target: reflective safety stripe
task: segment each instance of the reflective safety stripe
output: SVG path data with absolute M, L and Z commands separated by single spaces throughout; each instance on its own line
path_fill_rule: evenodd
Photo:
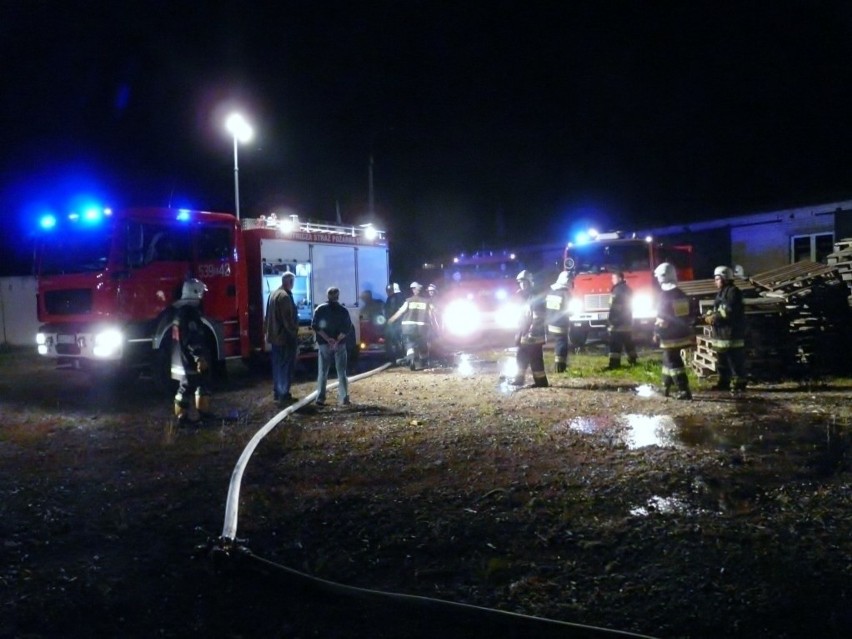
M 552 310 L 560 310 L 562 305 L 562 295 L 546 295 L 546 305 L 547 309 Z
M 712 341 L 712 347 L 719 349 L 723 349 L 740 348 L 744 347 L 744 339 L 729 340 L 725 339 L 720 339 L 714 338 Z
M 427 322 L 420 321 L 408 320 L 404 320 L 400 323 L 403 325 L 412 325 L 425 326 Z
M 567 329 L 565 329 L 561 327 L 552 325 L 548 325 L 547 330 L 551 333 L 557 334 L 568 333 Z
M 686 374 L 686 367 L 673 368 L 669 368 L 664 366 L 662 369 L 662 373 L 665 377 L 666 375 L 674 377 L 682 374 Z
M 660 348 L 678 348 L 691 347 L 695 345 L 695 338 L 692 336 L 676 338 L 667 340 L 661 339 L 659 344 Z
M 427 302 L 408 302 L 408 309 L 426 310 L 427 306 Z

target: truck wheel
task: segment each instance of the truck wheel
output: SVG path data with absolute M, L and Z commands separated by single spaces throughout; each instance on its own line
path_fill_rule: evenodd
M 569 338 L 571 346 L 579 348 L 582 347 L 586 344 L 588 337 L 588 330 L 585 328 L 569 328 Z
M 171 340 L 170 336 L 166 336 L 163 340 L 160 346 L 152 355 L 151 372 L 151 376 L 156 390 L 160 393 L 166 395 L 174 395 L 179 384 L 171 378 Z

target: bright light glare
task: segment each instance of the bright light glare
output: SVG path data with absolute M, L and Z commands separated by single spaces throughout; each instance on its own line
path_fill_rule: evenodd
M 93 354 L 95 357 L 108 358 L 112 357 L 119 353 L 123 342 L 123 337 L 121 332 L 117 329 L 107 329 L 95 334 L 94 341 Z
M 185 209 L 179 209 L 179 211 L 176 219 L 179 221 L 187 221 L 190 219 L 190 215 L 189 210 Z
M 495 319 L 497 326 L 501 329 L 513 329 L 518 326 L 523 310 L 523 306 L 513 302 L 507 302 L 498 308 L 495 315 Z
M 502 300 L 506 300 L 508 296 L 508 291 L 507 293 L 506 289 L 501 288 L 496 291 L 494 295 L 496 299 L 502 301 Z
M 289 233 L 295 231 L 298 224 L 291 219 L 283 219 L 279 224 L 279 228 L 281 232 L 285 233 Z
M 508 358 L 508 357 L 503 360 L 501 370 L 501 375 L 504 379 L 511 380 L 517 377 L 518 371 L 517 361 L 514 357 Z
M 51 214 L 48 214 L 41 217 L 40 224 L 41 228 L 46 229 L 50 229 L 56 226 L 57 221 L 55 216 Z
M 465 353 L 461 355 L 459 361 L 457 369 L 458 374 L 464 376 L 469 376 L 474 374 L 474 368 L 470 358 L 470 355 Z
M 581 300 L 576 298 L 572 298 L 569 303 L 568 310 L 570 315 L 575 315 L 581 313 L 583 310 L 583 305 Z
M 253 136 L 253 129 L 243 117 L 240 113 L 234 113 L 229 116 L 226 121 L 226 127 L 227 129 L 237 141 L 245 143 L 251 140 Z
M 479 310 L 473 302 L 463 299 L 452 301 L 448 306 L 444 313 L 443 319 L 445 328 L 451 333 L 457 336 L 467 336 L 479 329 L 481 321 Z
M 637 318 L 646 318 L 655 317 L 656 311 L 653 298 L 648 294 L 639 293 L 633 296 L 632 305 L 633 316 Z
M 40 345 L 46 344 L 47 340 L 46 335 L 43 333 L 37 333 L 36 338 L 36 342 L 39 346 Z
M 378 232 L 376 228 L 371 225 L 367 225 L 364 232 L 365 238 L 369 240 L 374 240 L 378 236 Z

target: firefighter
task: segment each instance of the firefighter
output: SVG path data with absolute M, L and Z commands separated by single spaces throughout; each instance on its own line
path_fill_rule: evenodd
M 692 395 L 689 386 L 685 364 L 680 352 L 684 348 L 692 348 L 696 344 L 692 318 L 690 316 L 689 299 L 677 285 L 677 278 L 674 266 L 669 263 L 662 263 L 655 269 L 654 274 L 662 289 L 657 301 L 655 328 L 655 337 L 662 352 L 662 374 L 665 397 L 670 396 L 672 386 L 676 385 L 678 390 L 677 399 L 684 400 L 692 400 Z
M 388 319 L 388 323 L 392 324 L 401 319 L 401 332 L 405 341 L 406 351 L 405 360 L 411 370 L 416 371 L 418 366 L 422 368 L 427 366 L 429 358 L 428 349 L 428 343 L 431 327 L 433 323 L 431 303 L 428 298 L 423 296 L 423 285 L 415 281 L 410 286 L 413 295 L 406 299 L 402 306 Z
M 543 346 L 546 340 L 546 306 L 543 300 L 534 294 L 533 288 L 534 284 L 532 274 L 526 270 L 522 270 L 517 276 L 519 288 L 516 294 L 523 308 L 519 322 L 518 331 L 515 338 L 517 368 L 515 377 L 511 383 L 517 386 L 524 386 L 526 369 L 530 367 L 533 377 L 533 386 L 538 387 L 545 387 L 549 386 L 546 375 L 543 357 Z
M 207 288 L 203 282 L 195 278 L 184 281 L 182 288 L 181 298 L 173 304 L 174 310 L 171 333 L 172 347 L 171 373 L 173 379 L 179 381 L 179 387 L 174 399 L 174 410 L 179 424 L 197 424 L 204 418 L 210 418 L 210 369 L 211 361 L 200 309 L 202 297 Z M 194 407 L 191 400 L 194 396 Z
M 746 388 L 745 354 L 745 310 L 742 292 L 734 283 L 734 272 L 728 266 L 717 266 L 714 271 L 714 281 L 717 291 L 712 310 L 705 315 L 704 321 L 712 326 L 712 345 L 716 353 L 719 378 L 712 390 L 729 391 L 736 395 L 740 393 Z
M 610 305 L 607 330 L 609 335 L 609 362 L 607 368 L 609 370 L 620 368 L 622 350 L 626 353 L 629 365 L 634 366 L 637 361 L 637 354 L 632 335 L 633 322 L 632 303 L 632 290 L 626 282 L 623 271 L 612 272 L 611 280 L 613 285 L 610 294 Z
M 550 290 L 546 296 L 547 320 L 547 333 L 555 339 L 554 349 L 554 356 L 555 372 L 560 373 L 567 371 L 569 348 L 569 306 L 571 295 L 568 271 L 562 271 L 558 276 L 555 283 L 551 285 Z
M 387 296 L 384 305 L 384 316 L 386 320 L 384 331 L 386 356 L 390 362 L 395 363 L 404 356 L 404 345 L 403 347 L 400 328 L 397 324 L 393 324 L 388 321 L 399 309 L 405 303 L 405 296 L 400 290 L 399 283 L 388 283 L 386 287 Z
M 437 360 L 440 364 L 444 364 L 446 359 L 444 351 L 442 347 L 443 325 L 443 317 L 439 289 L 435 283 L 430 283 L 427 287 L 427 294 L 432 307 L 432 325 L 430 329 L 430 340 L 429 349 L 430 357 L 433 362 Z

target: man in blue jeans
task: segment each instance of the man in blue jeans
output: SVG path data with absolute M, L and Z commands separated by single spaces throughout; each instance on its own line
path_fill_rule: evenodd
M 287 406 L 297 401 L 290 392 L 293 379 L 298 349 L 298 314 L 292 293 L 295 277 L 293 272 L 284 272 L 281 286 L 270 294 L 265 320 L 265 334 L 267 343 L 271 346 L 273 381 L 273 400 L 280 406 Z
M 338 382 L 338 396 L 340 404 L 347 405 L 351 402 L 348 395 L 347 362 L 347 336 L 354 330 L 348 310 L 339 303 L 339 289 L 331 286 L 327 291 L 327 302 L 317 307 L 314 312 L 312 327 L 315 332 L 318 345 L 318 373 L 316 406 L 325 406 L 327 381 L 332 358 L 334 359 Z

